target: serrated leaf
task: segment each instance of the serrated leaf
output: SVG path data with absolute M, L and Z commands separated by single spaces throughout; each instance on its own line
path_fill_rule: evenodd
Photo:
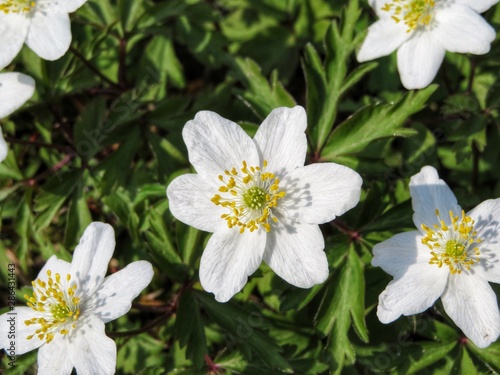
M 234 67 L 238 74 L 238 77 L 248 89 L 240 93 L 242 99 L 249 104 L 252 109 L 263 119 L 274 109 L 278 107 L 292 107 L 296 105 L 295 101 L 278 80 L 277 73 L 273 73 L 269 82 L 262 74 L 261 69 L 256 62 L 248 58 L 244 59 L 238 57 L 235 61 Z
M 412 374 L 427 368 L 445 357 L 457 344 L 456 342 L 451 342 L 453 343 L 441 344 L 430 343 L 412 344 L 407 350 L 403 352 L 404 354 L 402 358 L 406 357 L 406 361 L 398 367 L 397 374 Z
M 84 177 L 82 172 L 80 175 L 74 192 L 73 192 L 67 216 L 68 217 L 66 225 L 65 234 L 64 246 L 69 249 L 74 248 L 85 229 L 92 221 L 92 217 L 89 210 L 86 197 L 84 191 Z
M 80 171 L 74 171 L 61 175 L 57 175 L 48 180 L 46 184 L 43 185 L 39 194 L 37 195 L 33 209 L 38 214 L 35 219 L 34 226 L 38 232 L 39 231 L 48 226 L 64 202 L 69 198 L 76 186 L 81 175 Z
M 262 332 L 261 327 L 263 323 L 257 324 L 257 319 L 248 311 L 230 302 L 223 304 L 216 302 L 213 297 L 201 292 L 195 292 L 196 296 L 213 321 L 214 321 L 229 333 L 229 342 L 226 344 L 231 347 L 236 345 L 250 349 L 254 352 L 271 368 L 277 368 L 283 371 L 291 372 L 292 368 L 280 353 L 283 350 L 277 345 L 266 335 Z M 264 319 L 260 316 L 259 323 Z
M 401 100 L 396 103 L 391 103 L 372 105 L 364 108 L 357 112 L 337 127 L 333 132 L 326 146 L 322 153 L 322 159 L 331 161 L 335 160 L 336 156 L 355 154 L 360 152 L 373 141 L 377 139 L 394 136 L 402 134 L 402 127 L 409 116 L 423 109 L 427 100 L 433 92 L 437 89 L 437 85 L 432 85 L 425 89 L 415 92 L 410 92 L 404 96 Z
M 180 347 L 182 348 L 186 346 L 186 351 L 187 357 L 191 359 L 194 365 L 197 369 L 201 368 L 204 362 L 204 356 L 207 352 L 205 333 L 198 302 L 191 290 L 185 290 L 181 296 L 179 302 L 175 325 L 176 333 L 179 340 Z

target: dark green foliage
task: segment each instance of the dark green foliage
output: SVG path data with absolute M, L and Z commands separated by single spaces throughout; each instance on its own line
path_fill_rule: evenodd
M 373 246 L 397 233 L 413 229 L 408 179 L 425 165 L 435 165 L 466 211 L 486 199 L 500 197 L 500 80 L 498 76 L 500 44 L 495 42 L 489 55 L 479 56 L 448 54 L 434 84 L 425 89 L 409 92 L 400 85 L 393 56 L 360 65 L 354 56 L 374 16 L 366 1 L 296 0 L 90 0 L 72 16 L 72 49 L 57 62 L 43 61 L 26 47 L 8 69 L 30 75 L 37 81 L 37 93 L 27 105 L 1 123 L 11 151 L 0 167 L 0 272 L 2 303 L 6 303 L 7 262 L 15 262 L 18 266 L 18 290 L 29 285 L 48 258 L 54 254 L 67 261 L 87 224 L 95 220 L 112 224 L 118 240 L 110 271 L 116 271 L 134 260 L 145 259 L 154 264 L 155 278 L 127 315 L 106 326 L 109 335 L 131 331 L 116 338 L 118 349 L 117 374 L 346 374 L 486 374 L 500 372 L 500 342 L 485 349 L 477 349 L 450 320 L 439 303 L 424 313 L 384 325 L 376 319 L 377 297 L 392 278 L 370 264 Z M 209 235 L 182 224 L 171 215 L 165 190 L 175 177 L 192 171 L 181 134 L 184 124 L 200 110 L 211 110 L 242 125 L 250 136 L 274 107 L 301 105 L 308 111 L 308 162 L 335 162 L 354 168 L 364 179 L 360 205 L 323 227 L 331 275 L 324 284 L 305 290 L 288 285 L 263 264 L 241 292 L 222 305 L 198 283 L 199 260 Z M 4 374 L 34 374 L 36 352 L 18 357 L 16 366 Z M 500 23 L 500 8 L 498 4 L 484 15 L 496 28 Z M 7 368 L 9 360 L 2 354 L 2 367 Z

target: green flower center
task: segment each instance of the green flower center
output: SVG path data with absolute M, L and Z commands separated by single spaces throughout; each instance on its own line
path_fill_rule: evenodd
M 261 209 L 266 202 L 266 193 L 262 188 L 254 186 L 247 190 L 248 191 L 243 194 L 243 199 L 246 206 L 252 209 Z
M 465 249 L 466 249 L 464 245 L 459 242 L 455 240 L 450 240 L 446 243 L 445 248 L 445 253 L 451 257 L 456 257 L 454 258 L 464 255 Z
M 417 28 L 429 25 L 432 19 L 432 11 L 435 6 L 435 0 L 391 0 L 382 7 L 381 10 L 390 13 L 393 20 L 397 23 L 403 22 L 408 27 L 407 32 L 411 32 Z

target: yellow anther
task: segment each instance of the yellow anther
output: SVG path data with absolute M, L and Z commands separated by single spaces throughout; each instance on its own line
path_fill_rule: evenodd
M 284 197 L 286 193 L 284 191 L 280 191 L 279 180 L 273 173 L 264 171 L 268 164 L 265 160 L 261 166 L 250 166 L 244 160 L 239 171 L 234 167 L 230 170 L 223 172 L 229 177 L 228 181 L 224 176 L 218 175 L 219 179 L 224 185 L 220 186 L 218 190 L 223 195 L 215 194 L 210 200 L 215 204 L 229 209 L 230 213 L 221 215 L 222 219 L 226 220 L 228 228 L 239 227 L 240 233 L 244 233 L 246 228 L 251 232 L 258 230 L 261 225 L 266 231 L 270 231 L 271 227 L 267 220 L 271 219 L 277 223 L 276 217 L 272 214 L 271 208 L 278 207 L 278 200 Z
M 397 23 L 403 21 L 407 28 L 408 33 L 420 27 L 424 27 L 430 24 L 432 20 L 432 13 L 435 6 L 435 0 L 391 0 L 384 4 L 380 9 L 383 11 L 391 14 L 391 18 Z
M 36 324 L 40 326 L 36 330 L 34 335 L 28 336 L 29 340 L 35 336 L 49 344 L 54 338 L 56 333 L 67 334 L 69 331 L 67 326 L 68 318 L 74 321 L 78 318 L 80 311 L 79 306 L 80 302 L 80 298 L 74 296 L 77 287 L 75 282 L 72 286 L 66 284 L 71 278 L 71 275 L 67 274 L 64 279 L 57 273 L 52 278 L 52 273 L 49 269 L 47 272 L 48 280 L 45 282 L 39 279 L 32 283 L 34 290 L 33 296 L 24 295 L 28 300 L 28 306 L 40 314 L 34 318 L 23 321 L 27 326 Z M 65 284 L 60 284 L 65 279 Z
M 474 229 L 474 220 L 466 215 L 464 211 L 461 212 L 461 219 L 450 210 L 449 215 L 452 226 L 448 226 L 440 216 L 439 212 L 436 208 L 435 212 L 438 224 L 432 224 L 433 230 L 423 223 L 421 227 L 426 234 L 421 240 L 422 244 L 428 246 L 431 251 L 431 259 L 429 263 L 441 267 L 445 265 L 449 267 L 451 274 L 459 274 L 464 270 L 470 270 L 471 266 L 479 261 L 480 252 L 478 247 L 470 247 L 474 243 L 480 243 L 482 239 L 476 238 L 477 233 Z

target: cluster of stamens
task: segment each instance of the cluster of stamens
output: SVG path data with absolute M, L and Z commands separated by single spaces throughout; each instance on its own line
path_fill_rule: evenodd
M 35 1 L 27 0 L 0 0 L 0 11 L 6 14 L 13 13 L 21 13 L 30 12 L 35 6 Z
M 224 207 L 229 209 L 230 213 L 221 215 L 221 218 L 225 219 L 229 228 L 240 227 L 240 233 L 242 233 L 247 229 L 252 232 L 258 229 L 260 224 L 268 233 L 271 229 L 269 219 L 277 223 L 277 218 L 272 214 L 272 209 L 278 206 L 278 200 L 285 196 L 285 192 L 279 190 L 279 179 L 272 173 L 263 171 L 267 166 L 267 161 L 264 161 L 263 168 L 256 166 L 248 166 L 244 160 L 240 169 L 233 168 L 225 171 L 225 175 L 219 175 L 219 180 L 224 184 L 217 190 L 222 194 L 215 194 L 211 200 L 216 205 Z
M 52 341 L 56 333 L 67 335 L 69 332 L 69 328 L 76 328 L 75 322 L 78 318 L 80 314 L 80 298 L 74 296 L 77 288 L 76 283 L 70 286 L 71 275 L 67 274 L 66 279 L 67 287 L 64 288 L 61 283 L 61 277 L 58 272 L 52 278 L 52 273 L 49 269 L 47 272 L 48 278 L 47 282 L 38 279 L 32 282 L 33 290 L 33 296 L 25 295 L 28 306 L 37 312 L 36 317 L 23 322 L 28 326 L 37 324 L 41 326 L 33 334 L 26 337 L 29 340 L 36 336 L 41 340 L 45 340 L 47 344 Z
M 438 210 L 436 209 L 435 213 L 437 217 L 439 224 L 434 224 L 432 228 L 422 224 L 422 229 L 426 232 L 426 236 L 422 239 L 422 243 L 430 248 L 432 257 L 429 263 L 434 264 L 441 268 L 444 265 L 448 266 L 452 274 L 459 274 L 464 270 L 470 270 L 471 266 L 479 261 L 480 252 L 478 247 L 473 245 L 481 243 L 481 239 L 477 238 L 477 231 L 474 230 L 474 222 L 462 209 L 461 218 L 455 216 L 451 210 L 449 214 L 451 221 L 451 225 L 447 225 L 441 218 Z
M 435 5 L 435 0 L 391 0 L 391 2 L 386 3 L 380 10 L 391 13 L 391 18 L 397 23 L 403 22 L 408 27 L 407 31 L 408 33 L 414 30 L 420 26 L 427 26 L 431 22 L 432 16 L 432 10 Z

